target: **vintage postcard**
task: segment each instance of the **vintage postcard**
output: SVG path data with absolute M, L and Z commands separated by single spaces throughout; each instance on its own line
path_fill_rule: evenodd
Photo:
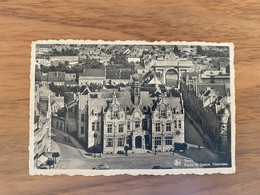
M 30 121 L 29 169 L 30 175 L 59 175 L 59 174 L 92 176 L 97 175 L 116 175 L 120 174 L 145 175 L 206 174 L 218 173 L 229 174 L 235 172 L 235 105 L 234 72 L 234 45 L 230 43 L 178 42 L 114 41 L 116 42 L 72 40 L 49 40 L 32 42 L 31 62 Z

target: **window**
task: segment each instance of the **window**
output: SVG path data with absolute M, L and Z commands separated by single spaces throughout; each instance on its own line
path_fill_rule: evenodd
M 60 130 L 62 130 L 62 123 L 60 123 Z
M 130 130 L 130 121 L 127 121 L 127 130 Z
M 166 110 L 161 110 L 161 116 L 164 117 L 166 116 Z
M 108 124 L 107 127 L 107 131 L 108 133 L 112 133 L 112 124 Z
M 161 145 L 161 137 L 155 137 L 155 145 L 158 145 L 156 146 Z
M 160 132 L 160 123 L 156 123 L 156 132 Z
M 118 138 L 118 145 L 119 147 L 124 146 L 124 138 Z
M 123 124 L 119 124 L 119 133 L 122 133 L 123 131 Z
M 92 131 L 95 131 L 95 122 L 92 122 Z
M 84 114 L 81 114 L 81 122 L 84 122 Z
M 166 124 L 166 131 L 171 131 L 171 124 L 172 123 L 168 122 Z
M 177 128 L 177 120 L 174 120 L 174 128 Z
M 165 145 L 172 145 L 172 137 L 170 136 L 166 136 L 165 139 Z
M 107 145 L 105 146 L 109 147 L 113 147 L 113 139 L 111 138 L 107 138 Z
M 181 120 L 179 120 L 179 125 L 178 123 L 179 127 L 180 129 L 182 127 L 181 122 Z
M 143 126 L 143 130 L 147 130 L 147 119 L 143 119 L 143 124 L 142 122 Z
M 59 127 L 59 122 L 57 121 L 56 125 L 56 129 L 60 128 Z
M 98 126 L 96 126 L 96 130 L 99 131 L 100 129 L 99 125 L 100 127 L 100 123 L 98 121 L 96 125 Z
M 140 121 L 135 121 L 135 128 L 139 128 L 140 126 Z
M 118 111 L 114 111 L 113 114 L 113 118 L 117 118 L 118 116 Z
M 81 129 L 81 134 L 84 134 L 84 126 L 82 126 Z

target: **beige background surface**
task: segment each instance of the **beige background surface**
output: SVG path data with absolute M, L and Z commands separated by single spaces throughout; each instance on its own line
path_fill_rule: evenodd
M 0 87 L 1 91 L 0 102 L 0 194 L 149 194 L 260 194 L 260 148 L 259 144 L 260 118 L 260 55 L 259 51 L 260 37 L 260 3 L 256 0 L 250 0 L 238 1 L 234 0 L 224 1 L 189 0 L 150 1 L 146 0 L 138 1 L 100 1 L 66 0 L 53 2 L 46 0 L 37 1 L 23 0 L 0 0 Z M 177 41 L 234 42 L 235 46 L 236 94 L 236 122 L 237 126 L 236 143 L 236 159 L 237 173 L 233 175 L 219 175 L 221 174 L 199 176 L 193 175 L 163 176 L 117 176 L 113 177 L 55 176 L 28 176 L 29 114 L 29 82 L 31 41 L 45 39 L 140 40 L 153 41 L 158 40 Z

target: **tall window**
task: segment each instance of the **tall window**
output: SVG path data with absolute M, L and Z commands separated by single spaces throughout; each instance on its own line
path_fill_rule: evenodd
M 166 131 L 171 131 L 171 124 L 172 123 L 168 122 L 166 124 Z
M 95 122 L 92 122 L 92 131 L 95 131 Z
M 166 136 L 165 139 L 165 145 L 172 145 L 172 137 L 170 136 Z
M 122 133 L 123 131 L 123 124 L 119 124 L 119 133 Z
M 130 121 L 127 121 L 127 130 L 130 130 Z
M 155 145 L 158 145 L 156 146 L 161 145 L 161 137 L 155 137 Z
M 143 124 L 142 122 L 143 126 L 142 124 L 143 127 L 143 130 L 147 130 L 147 119 L 143 119 Z
M 179 120 L 178 125 L 180 129 L 182 127 L 181 122 L 181 120 Z
M 62 130 L 62 123 L 60 123 L 60 130 Z
M 57 121 L 56 125 L 56 129 L 60 128 L 59 127 L 59 122 Z
M 96 125 L 96 130 L 99 131 L 100 130 L 100 126 L 99 128 L 100 124 L 98 121 Z
M 155 125 L 156 129 L 156 132 L 160 132 L 160 123 L 156 123 L 156 127 Z
M 161 117 L 165 117 L 166 115 L 166 110 L 161 110 Z
M 135 121 L 135 128 L 139 128 L 140 126 L 140 121 Z
M 84 122 L 84 114 L 81 114 L 81 122 Z
M 124 146 L 124 138 L 118 138 L 118 145 L 119 147 Z
M 174 128 L 177 128 L 177 120 L 174 120 Z
M 81 129 L 81 134 L 84 134 L 84 126 L 82 126 Z
M 118 111 L 114 111 L 113 114 L 113 118 L 117 118 L 118 116 Z
M 112 133 L 112 124 L 108 124 L 107 127 L 107 133 Z
M 111 138 L 107 138 L 107 145 L 105 146 L 109 147 L 113 147 L 113 139 Z

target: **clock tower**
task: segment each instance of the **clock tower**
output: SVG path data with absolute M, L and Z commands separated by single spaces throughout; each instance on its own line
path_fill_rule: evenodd
M 140 100 L 141 96 L 140 93 L 140 89 L 139 76 L 137 75 L 133 75 L 133 82 L 131 88 L 131 99 L 134 105 L 137 106 L 139 105 Z

